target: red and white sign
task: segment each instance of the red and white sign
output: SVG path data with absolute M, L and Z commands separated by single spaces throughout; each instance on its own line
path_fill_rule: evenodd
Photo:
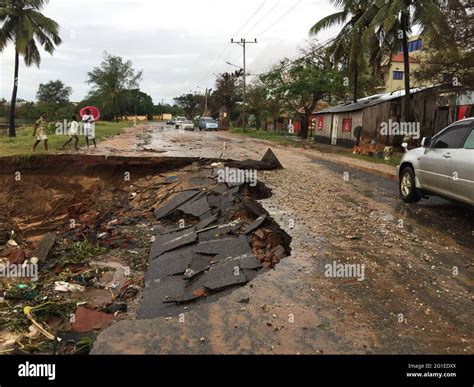
M 318 119 L 318 124 L 317 126 L 318 130 L 323 130 L 324 124 L 324 116 L 319 116 Z
M 345 118 L 347 119 L 343 119 L 342 128 L 342 132 L 346 132 L 350 133 L 352 130 L 352 119 L 350 118 Z

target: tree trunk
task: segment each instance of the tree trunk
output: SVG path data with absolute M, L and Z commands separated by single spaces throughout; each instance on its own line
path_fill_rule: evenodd
M 402 32 L 403 34 L 402 38 L 402 42 L 404 62 L 404 83 L 405 91 L 404 104 L 405 108 L 404 117 L 405 122 L 411 122 L 411 112 L 410 89 L 410 73 L 409 62 L 408 39 L 407 34 L 408 18 L 407 14 L 403 11 L 401 18 Z
M 11 101 L 9 115 L 9 137 L 16 137 L 15 118 L 16 102 L 17 98 L 18 84 L 19 62 L 19 56 L 18 51 L 15 51 L 15 58 L 14 79 L 14 83 Z
M 301 136 L 303 139 L 307 139 L 308 137 L 309 122 L 310 114 L 312 113 L 305 113 L 301 118 Z
M 357 65 L 356 63 L 354 70 L 353 77 L 354 75 L 353 83 L 354 81 L 353 88 L 353 101 L 354 103 L 357 102 L 358 88 L 358 70 Z

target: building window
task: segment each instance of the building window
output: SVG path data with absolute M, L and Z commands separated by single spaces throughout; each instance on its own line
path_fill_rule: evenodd
M 394 71 L 393 74 L 393 79 L 396 80 L 403 80 L 403 71 Z
M 422 40 L 420 37 L 419 39 L 412 41 L 408 42 L 408 51 L 411 52 L 420 50 L 422 47 Z M 401 45 L 399 52 L 403 52 L 403 48 Z

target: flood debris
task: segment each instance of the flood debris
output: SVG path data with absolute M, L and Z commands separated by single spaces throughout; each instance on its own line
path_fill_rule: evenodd
M 236 168 L 244 170 L 270 170 L 283 169 L 282 165 L 270 147 L 260 161 L 256 160 L 249 159 L 241 161 L 228 161 L 224 164 L 228 167 L 232 168 Z
M 38 244 L 33 254 L 37 258 L 40 263 L 44 262 L 47 259 L 48 255 L 56 240 L 56 234 L 51 232 L 46 234 L 45 234 Z
M 246 284 L 254 278 L 260 270 L 272 268 L 284 257 L 289 255 L 289 238 L 268 215 L 261 205 L 253 199 L 247 182 L 236 186 L 219 181 L 217 172 L 224 164 L 214 163 L 212 164 L 195 164 L 180 177 L 180 184 L 168 190 L 168 199 L 160 203 L 154 212 L 158 222 L 155 239 L 149 254 L 150 265 L 145 277 L 146 285 L 143 298 L 138 312 L 138 318 L 145 319 L 163 316 L 176 315 L 199 301 L 207 298 L 211 300 L 231 289 Z M 258 233 L 263 245 L 256 249 L 253 244 L 254 233 Z M 283 247 L 283 252 L 275 247 Z M 258 184 L 253 190 L 259 190 Z
M 72 324 L 73 329 L 77 332 L 81 332 L 81 333 L 94 331 L 95 330 L 99 330 L 104 328 L 111 324 L 114 318 L 113 314 L 109 314 L 84 307 L 78 307 L 75 314 L 75 318 Z
M 0 278 L 0 344 L 7 353 L 88 353 L 99 331 L 118 320 L 175 315 L 202 302 L 209 302 L 253 280 L 259 272 L 273 268 L 282 259 L 290 254 L 290 238 L 271 218 L 255 199 L 269 196 L 269 192 L 262 183 L 252 186 L 247 182 L 235 186 L 218 180 L 218 170 L 224 167 L 223 163 L 204 159 L 167 174 L 151 170 L 137 172 L 133 181 L 123 182 L 122 171 L 115 170 L 108 178 L 101 169 L 95 176 L 88 168 L 87 173 L 66 177 L 59 173 L 44 180 L 28 181 L 15 188 L 7 187 L 6 192 L 16 199 L 10 202 L 0 195 L 0 203 L 6 215 L 0 216 L 0 265 L 15 264 L 36 266 L 38 276 L 34 279 L 27 276 Z M 260 163 L 259 168 L 277 168 L 271 152 Z M 50 199 L 32 201 L 31 193 L 37 192 Z M 21 200 L 28 204 L 22 209 L 15 200 Z

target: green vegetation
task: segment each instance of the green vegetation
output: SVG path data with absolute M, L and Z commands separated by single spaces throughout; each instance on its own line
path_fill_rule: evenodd
M 41 154 L 57 152 L 62 145 L 67 141 L 68 137 L 55 135 L 53 126 L 47 131 L 49 152 L 45 152 L 43 144 L 39 144 L 35 152 L 32 152 L 32 147 L 35 141 L 35 137 L 32 137 L 33 131 L 33 126 L 25 126 L 18 129 L 16 137 L 8 137 L 4 136 L 0 137 L 0 156 L 28 156 L 34 154 Z M 96 138 L 98 142 L 112 136 L 120 134 L 124 128 L 132 126 L 132 123 L 128 122 L 105 122 L 101 121 L 96 124 Z M 85 142 L 84 138 L 80 138 L 79 146 L 83 146 Z M 74 149 L 70 143 L 68 150 Z
M 296 135 L 284 134 L 272 131 L 256 130 L 244 130 L 241 128 L 231 128 L 230 131 L 232 133 L 244 135 L 248 137 L 263 140 L 273 141 L 274 142 L 283 145 L 298 146 L 298 142 L 295 140 L 298 138 Z
M 41 60 L 40 47 L 46 52 L 52 55 L 56 47 L 62 43 L 59 33 L 59 27 L 58 23 L 41 13 L 48 0 L 25 0 L 21 1 L 11 0 L 6 0 L 2 2 L 2 10 L 0 13 L 0 21 L 4 23 L 0 28 L 0 53 L 10 44 L 14 45 L 15 61 L 14 78 L 16 81 L 14 82 L 9 115 L 9 137 L 16 137 L 15 114 L 15 110 L 17 98 L 19 73 L 19 60 L 22 56 L 27 67 L 32 66 L 34 64 L 39 67 Z

